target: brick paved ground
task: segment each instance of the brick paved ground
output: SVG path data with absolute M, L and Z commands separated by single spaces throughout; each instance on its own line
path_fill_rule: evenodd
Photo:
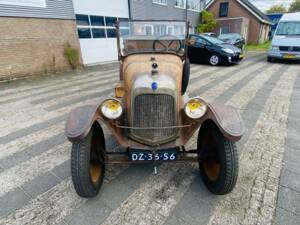
M 240 157 L 240 171 L 237 186 L 231 194 L 224 196 L 215 196 L 208 192 L 199 177 L 197 165 L 189 164 L 184 166 L 164 164 L 159 167 L 158 175 L 154 175 L 152 165 L 113 166 L 108 168 L 105 183 L 99 195 L 88 201 L 77 196 L 70 181 L 70 146 L 63 134 L 64 125 L 68 112 L 74 107 L 85 104 L 99 102 L 105 95 L 110 94 L 113 86 L 118 77 L 116 65 L 89 68 L 82 71 L 48 77 L 17 81 L 0 86 L 0 224 L 78 224 L 82 225 L 97 224 L 107 225 L 128 224 L 182 225 L 221 224 L 276 224 L 280 225 L 293 224 L 300 224 L 300 172 L 299 168 L 300 152 L 299 132 L 300 120 L 298 116 L 300 95 L 300 64 L 271 63 L 266 63 L 266 56 L 262 54 L 249 53 L 247 59 L 238 65 L 227 67 L 212 67 L 204 65 L 193 65 L 189 92 L 193 95 L 199 95 L 207 100 L 233 105 L 238 109 L 244 118 L 247 130 L 245 135 L 238 145 Z M 106 131 L 107 149 L 116 149 L 120 148 L 110 134 Z M 196 136 L 188 144 L 188 148 L 195 147 Z

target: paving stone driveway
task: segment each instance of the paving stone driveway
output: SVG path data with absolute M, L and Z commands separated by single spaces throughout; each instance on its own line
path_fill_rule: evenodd
M 199 95 L 209 101 L 224 103 L 235 106 L 244 118 L 247 130 L 245 135 L 238 145 L 240 157 L 240 170 L 237 186 L 231 194 L 224 196 L 216 196 L 209 193 L 199 178 L 197 165 L 191 164 L 184 165 L 162 164 L 158 170 L 158 175 L 154 175 L 152 165 L 113 166 L 108 168 L 104 185 L 99 195 L 91 200 L 82 199 L 75 194 L 70 178 L 70 146 L 63 134 L 65 121 L 68 113 L 74 107 L 89 103 L 99 102 L 105 96 L 111 93 L 114 84 L 118 77 L 116 65 L 110 65 L 88 68 L 81 71 L 39 78 L 0 84 L 0 224 L 43 224 L 118 225 L 151 224 L 159 225 L 246 224 L 252 225 L 257 224 L 300 224 L 300 169 L 299 165 L 300 155 L 300 120 L 299 116 L 300 86 L 300 64 L 267 63 L 265 54 L 248 53 L 247 58 L 238 65 L 227 67 L 212 67 L 205 65 L 192 65 L 189 91 L 191 95 Z M 107 149 L 116 149 L 121 148 L 107 131 Z M 188 148 L 195 147 L 195 136 L 188 144 Z

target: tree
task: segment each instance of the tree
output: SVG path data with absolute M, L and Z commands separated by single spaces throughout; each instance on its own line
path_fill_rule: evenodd
M 218 23 L 218 22 L 214 17 L 213 13 L 209 12 L 205 10 L 200 13 L 201 19 L 201 23 L 198 25 L 197 30 L 200 33 L 211 32 L 217 27 Z
M 283 13 L 287 12 L 287 10 L 284 5 L 280 4 L 281 5 L 274 5 L 269 8 L 266 12 L 267 13 Z
M 289 12 L 300 12 L 300 0 L 293 0 L 295 1 L 291 4 L 289 8 Z

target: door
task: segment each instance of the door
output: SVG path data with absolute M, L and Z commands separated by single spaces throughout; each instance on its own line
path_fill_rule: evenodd
M 202 62 L 206 61 L 209 54 L 208 53 L 207 44 L 208 44 L 206 40 L 205 40 L 199 36 L 191 36 L 189 40 L 189 46 L 188 53 L 190 61 L 198 62 Z

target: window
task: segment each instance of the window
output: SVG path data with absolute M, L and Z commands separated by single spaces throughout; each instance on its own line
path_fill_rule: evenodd
M 119 18 L 117 19 L 121 22 L 128 22 L 130 20 L 127 18 Z
M 166 5 L 167 5 L 167 0 L 153 0 L 152 2 L 157 4 Z
M 102 16 L 92 16 L 92 14 L 90 17 L 90 21 L 92 26 L 105 26 L 104 21 L 104 17 Z
M 84 39 L 91 38 L 91 33 L 90 28 L 78 28 L 78 35 L 80 39 Z
M 92 32 L 93 38 L 104 38 L 106 37 L 105 30 L 104 28 L 92 28 Z
M 154 35 L 160 36 L 168 34 L 167 33 L 167 26 L 165 24 L 161 24 L 159 25 L 155 25 L 154 28 Z
M 146 25 L 142 27 L 142 32 L 143 34 L 148 36 L 149 34 L 150 36 L 153 35 L 153 26 L 151 25 Z
M 207 45 L 207 41 L 204 40 L 204 39 L 197 37 L 196 38 L 196 44 L 201 45 Z
M 116 26 L 117 18 L 115 17 L 105 17 L 106 22 L 106 26 L 116 27 L 114 26 Z
M 116 37 L 116 29 L 112 28 L 108 28 L 110 29 L 107 29 L 107 38 L 112 38 Z
M 221 26 L 220 29 L 220 34 L 226 34 L 230 32 L 230 28 L 229 25 L 223 25 L 225 26 Z
M 76 16 L 76 24 L 79 25 L 88 26 L 90 25 L 88 15 L 84 15 L 78 14 Z
M 116 36 L 116 29 L 115 27 L 117 20 L 122 21 L 129 21 L 129 19 L 127 18 L 107 17 L 96 15 L 88 15 L 76 14 L 76 21 L 77 25 L 78 35 L 80 39 L 86 39 L 91 38 L 95 39 L 104 38 L 115 38 Z M 129 27 L 122 27 L 122 33 L 128 33 L 129 31 Z
M 185 8 L 185 0 L 176 0 L 175 3 L 175 7 L 181 8 Z
M 300 22 L 294 21 L 290 21 L 288 22 L 280 22 L 277 29 L 276 35 L 292 35 L 296 36 L 300 35 Z
M 201 1 L 199 0 L 187 0 L 187 7 L 188 9 L 200 12 L 201 10 Z
M 219 13 L 219 17 L 227 17 L 228 15 L 228 9 L 229 3 L 227 2 L 222 2 L 224 3 L 220 3 Z

